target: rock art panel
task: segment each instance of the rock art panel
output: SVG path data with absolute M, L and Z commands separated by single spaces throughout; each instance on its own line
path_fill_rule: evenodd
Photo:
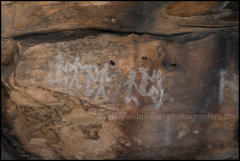
M 4 147 L 18 158 L 29 159 L 203 159 L 238 159 L 239 117 L 239 55 L 238 2 L 155 2 L 79 2 L 9 2 L 2 2 L 2 24 L 1 76 L 2 138 Z

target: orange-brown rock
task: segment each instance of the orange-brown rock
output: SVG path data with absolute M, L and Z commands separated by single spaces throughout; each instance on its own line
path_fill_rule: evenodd
M 2 54 L 8 55 L 8 63 L 2 63 L 1 74 L 2 90 L 2 137 L 6 148 L 18 158 L 29 159 L 239 159 L 238 155 L 239 85 L 239 45 L 239 38 L 238 21 L 234 18 L 230 20 L 225 18 L 239 12 L 234 6 L 235 2 L 96 2 L 2 2 L 3 29 L 2 37 L 11 40 L 11 44 L 2 45 L 3 49 Z
M 11 36 L 16 36 L 34 33 L 42 33 L 59 31 L 77 29 L 96 29 L 117 31 L 124 32 L 133 32 L 168 35 L 184 33 L 196 31 L 208 31 L 215 27 L 238 26 L 238 19 L 230 20 L 223 17 L 230 16 L 239 13 L 231 8 L 227 8 L 230 2 L 150 2 L 110 2 L 66 2 L 62 1 L 44 2 L 28 2 L 20 1 L 18 2 L 10 2 L 2 4 L 2 18 L 4 22 L 2 25 L 2 36 L 6 37 Z M 238 1 L 233 4 L 237 5 Z
M 188 17 L 196 15 L 200 15 L 205 14 L 213 9 L 214 7 L 217 3 L 216 1 L 183 1 L 179 1 L 181 2 L 176 2 L 168 5 L 167 10 L 167 12 L 168 14 L 173 16 Z
M 204 147 L 211 146 L 218 149 L 221 142 L 233 148 L 235 147 L 235 131 L 237 120 L 237 111 L 238 101 L 236 97 L 238 93 L 237 84 L 238 77 L 234 61 L 237 57 L 236 46 L 232 44 L 233 50 L 228 49 L 222 50 L 228 46 L 223 46 L 218 43 L 221 39 L 225 45 L 238 40 L 233 37 L 224 40 L 225 33 L 207 35 L 200 39 L 189 41 L 176 40 L 172 41 L 146 35 L 137 35 L 117 36 L 110 34 L 102 34 L 95 36 L 89 36 L 68 41 L 43 42 L 29 45 L 32 41 L 27 38 L 18 42 L 20 59 L 15 70 L 9 78 L 9 97 L 17 106 L 18 115 L 14 117 L 9 114 L 10 118 L 18 118 L 13 124 L 13 128 L 21 143 L 28 152 L 47 159 L 58 159 L 62 157 L 66 159 L 113 159 L 118 157 L 141 158 L 169 158 L 176 156 L 166 151 L 162 153 L 157 152 L 164 148 L 171 150 L 181 148 L 186 149 L 188 155 L 190 146 L 193 151 L 191 156 Z M 199 115 L 203 112 L 214 115 L 212 119 L 220 119 L 216 122 L 212 120 L 196 122 L 186 122 L 186 120 L 164 119 L 143 120 L 113 119 L 114 115 L 125 113 L 136 117 L 139 113 L 150 114 L 163 117 L 182 114 L 189 115 L 194 113 Z M 225 65 L 225 61 L 233 62 L 231 66 Z M 184 156 L 185 152 L 175 154 Z M 141 152 L 143 149 L 147 154 Z

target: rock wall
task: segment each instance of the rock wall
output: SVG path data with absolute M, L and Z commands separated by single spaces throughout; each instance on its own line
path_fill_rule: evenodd
M 239 44 L 239 2 L 222 1 L 218 2 L 211 1 L 201 2 L 194 1 L 164 2 L 110 2 L 104 1 L 72 2 L 36 2 L 6 1 L 1 3 L 2 14 L 1 51 L 1 91 L 2 139 L 5 149 L 15 154 L 14 158 L 35 159 L 187 159 L 238 159 L 239 98 Z

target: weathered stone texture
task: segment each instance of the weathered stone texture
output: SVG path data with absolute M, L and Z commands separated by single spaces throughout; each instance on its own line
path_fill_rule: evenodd
M 151 2 L 2 2 L 3 26 L 2 36 L 8 39 L 2 42 L 2 93 L 3 136 L 19 156 L 31 159 L 41 158 L 46 159 L 235 159 L 239 158 L 238 152 L 239 70 L 239 49 L 238 45 L 239 41 L 238 20 L 220 20 L 224 17 L 239 11 L 232 7 L 232 2 L 159 2 L 155 3 Z M 158 36 L 162 34 L 169 36 Z
M 1 64 L 5 65 L 10 64 L 13 60 L 13 56 L 16 52 L 17 54 L 17 45 L 15 41 L 7 40 L 2 40 L 1 43 L 2 48 L 1 49 Z
M 2 17 L 4 22 L 2 25 L 2 36 L 15 36 L 33 33 L 37 33 L 58 31 L 76 29 L 78 28 L 83 29 L 101 29 L 125 32 L 134 32 L 169 35 L 196 31 L 208 31 L 214 27 L 237 26 L 238 24 L 238 18 L 236 18 L 237 12 L 231 7 L 228 8 L 229 4 L 234 3 L 235 6 L 239 4 L 232 2 L 153 2 L 155 3 L 145 1 L 141 2 L 62 2 L 58 1 L 50 2 L 23 2 L 18 2 L 2 3 Z

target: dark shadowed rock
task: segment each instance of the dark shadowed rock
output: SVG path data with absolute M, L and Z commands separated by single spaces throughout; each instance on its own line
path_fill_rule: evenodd
M 1 64 L 4 65 L 10 64 L 13 60 L 13 56 L 16 52 L 17 54 L 17 45 L 15 41 L 7 40 L 2 40 L 1 43 L 2 48 L 1 49 Z

